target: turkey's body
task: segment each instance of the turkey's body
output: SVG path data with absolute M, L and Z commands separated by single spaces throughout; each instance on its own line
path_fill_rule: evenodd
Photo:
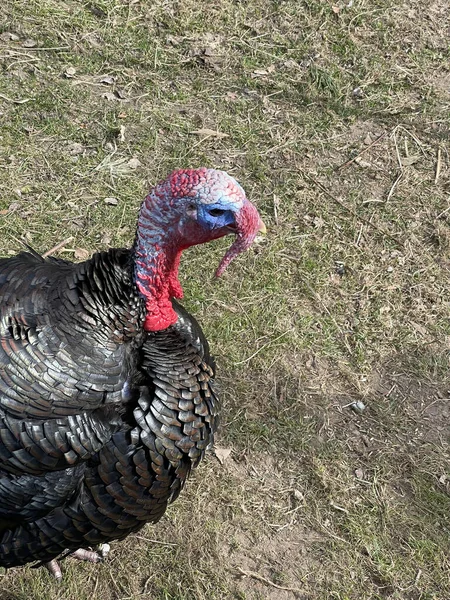
M 132 250 L 110 250 L 80 264 L 41 258 L 28 253 L 0 261 L 0 564 L 7 567 L 34 561 L 48 561 L 70 550 L 122 538 L 161 517 L 168 503 L 177 496 L 191 468 L 196 465 L 213 439 L 215 420 L 215 398 L 211 387 L 212 365 L 206 341 L 196 321 L 178 304 L 173 305 L 177 318 L 175 323 L 160 331 L 144 331 L 145 303 L 134 282 L 134 258 Z

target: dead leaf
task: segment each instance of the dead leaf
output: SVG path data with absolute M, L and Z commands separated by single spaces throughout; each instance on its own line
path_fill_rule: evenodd
M 82 144 L 75 142 L 69 142 L 66 147 L 66 150 L 68 154 L 72 156 L 76 156 L 82 154 L 84 150 L 84 146 Z
M 190 56 L 196 60 L 200 65 L 211 68 L 216 71 L 219 71 L 221 64 L 223 61 L 222 57 L 215 54 L 213 49 L 209 47 L 205 48 L 194 48 L 189 52 Z
M 115 78 L 111 76 L 105 76 L 100 79 L 99 78 L 99 83 L 101 83 L 107 85 L 113 85 L 115 82 Z
M 17 41 L 20 39 L 19 36 L 13 33 L 9 32 L 2 32 L 4 33 L 0 34 L 0 38 L 1 40 L 6 42 L 9 41 Z
M 37 42 L 35 40 L 31 39 L 27 39 L 22 43 L 23 47 L 28 48 L 33 48 L 37 46 Z
M 114 197 L 106 197 L 105 199 L 104 197 L 104 202 L 109 205 L 117 205 L 118 203 L 118 199 Z
M 214 449 L 214 453 L 216 457 L 219 461 L 222 466 L 229 457 L 230 455 L 232 450 L 229 448 L 225 448 L 215 447 Z
M 289 59 L 283 63 L 283 66 L 289 69 L 297 69 L 299 65 L 298 64 L 295 60 L 291 59 Z
M 119 90 L 119 89 L 115 91 L 116 96 L 120 99 L 126 99 L 127 97 L 126 93 L 122 90 Z
M 64 72 L 64 76 L 67 78 L 72 78 L 74 77 L 76 73 L 76 69 L 74 67 L 70 66 L 69 68 L 68 66 Z
M 213 137 L 218 138 L 220 139 L 229 137 L 229 135 L 221 132 L 212 130 L 207 128 L 201 128 L 203 129 L 194 130 L 190 132 L 192 135 L 196 135 L 204 137 Z
M 80 248 L 76 248 L 74 251 L 74 255 L 76 259 L 82 260 L 86 260 L 89 258 L 90 254 L 86 249 Z
M 106 92 L 102 94 L 102 98 L 107 99 L 105 100 L 112 101 L 117 99 L 117 98 L 115 94 L 111 92 Z
M 332 10 L 335 14 L 339 14 L 341 9 L 340 8 L 339 6 L 331 6 Z
M 98 49 L 102 48 L 103 46 L 96 33 L 91 33 L 84 36 L 84 40 L 92 47 Z
M 421 157 L 420 155 L 411 155 L 406 157 L 402 157 L 401 160 L 402 166 L 410 166 L 420 161 Z
M 294 498 L 300 502 L 304 502 L 305 498 L 304 499 L 304 494 L 300 491 L 296 489 L 294 489 L 293 492 Z
M 167 43 L 172 45 L 173 46 L 178 46 L 180 43 L 181 38 L 176 37 L 176 36 L 169 35 L 166 37 L 166 41 Z
M 268 71 L 264 69 L 257 69 L 252 72 L 252 76 L 263 76 L 268 75 Z
M 266 69 L 257 69 L 252 72 L 252 76 L 264 76 L 269 74 L 275 71 L 275 65 L 271 64 L 273 65 L 269 65 Z
M 410 321 L 410 323 L 415 330 L 422 336 L 424 336 L 424 337 L 428 335 L 428 330 L 424 326 L 419 323 L 413 322 L 415 321 Z
M 314 227 L 318 228 L 318 229 L 324 226 L 325 222 L 321 217 L 317 216 L 315 216 L 313 220 L 313 223 Z
M 334 285 L 339 286 L 341 285 L 341 278 L 338 274 L 334 273 L 333 272 L 330 276 L 331 283 Z
M 127 164 L 131 169 L 136 169 L 141 166 L 142 163 L 137 158 L 133 158 L 129 160 Z
M 234 92 L 232 92 L 228 91 L 226 95 L 226 100 L 233 101 L 233 102 L 237 100 L 238 99 L 238 95 Z
M 360 157 L 356 157 L 354 161 L 355 163 L 364 168 L 368 168 L 373 167 L 372 163 Z

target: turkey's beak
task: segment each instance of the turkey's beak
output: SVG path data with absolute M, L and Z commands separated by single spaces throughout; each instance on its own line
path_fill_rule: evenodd
M 255 206 L 246 199 L 243 205 L 235 214 L 235 227 L 236 239 L 223 257 L 216 272 L 216 276 L 221 276 L 230 263 L 236 256 L 250 247 L 258 233 L 266 233 L 266 227 L 259 215 Z

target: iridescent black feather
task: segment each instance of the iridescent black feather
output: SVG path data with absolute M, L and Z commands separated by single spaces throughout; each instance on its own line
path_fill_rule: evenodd
M 163 331 L 147 333 L 142 328 L 145 306 L 133 280 L 133 253 L 127 249 L 96 254 L 84 263 L 74 264 L 25 252 L 13 258 L 0 260 L 0 565 L 8 567 L 34 561 L 48 561 L 71 550 L 125 537 L 148 522 L 156 522 L 179 493 L 192 467 L 196 466 L 213 439 L 216 420 L 216 401 L 212 387 L 213 365 L 205 338 L 197 322 L 180 305 L 173 303 L 179 321 Z

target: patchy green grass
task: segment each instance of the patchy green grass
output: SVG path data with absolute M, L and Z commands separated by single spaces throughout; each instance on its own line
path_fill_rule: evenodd
M 212 456 L 197 470 L 182 496 L 157 526 L 114 546 L 109 561 L 97 567 L 66 559 L 64 587 L 52 582 L 47 573 L 27 568 L 10 570 L 0 579 L 1 597 L 7 600 L 132 600 L 313 599 L 317 600 L 442 600 L 450 597 L 449 490 L 449 248 L 450 15 L 445 0 L 437 0 L 426 8 L 417 0 L 402 4 L 382 0 L 335 3 L 316 0 L 195 1 L 82 0 L 7 0 L 0 7 L 0 249 L 3 256 L 18 252 L 23 238 L 42 253 L 65 240 L 58 254 L 77 261 L 87 252 L 132 243 L 137 210 L 147 187 L 174 168 L 203 165 L 226 169 L 238 178 L 263 215 L 270 231 L 217 282 L 211 277 L 228 241 L 187 252 L 181 265 L 187 304 L 203 325 L 218 360 L 224 422 L 219 446 L 233 449 L 223 466 Z M 359 415 L 351 404 L 359 399 L 367 408 Z M 204 128 L 227 135 L 197 135 Z

